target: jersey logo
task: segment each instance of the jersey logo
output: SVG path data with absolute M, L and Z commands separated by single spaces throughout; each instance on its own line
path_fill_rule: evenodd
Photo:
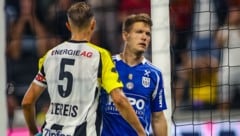
M 52 50 L 51 55 L 64 55 L 77 56 L 81 56 L 91 58 L 93 54 L 93 52 L 81 50 L 66 49 L 58 49 L 56 50 Z
M 131 90 L 135 87 L 134 86 L 133 82 L 128 82 L 126 85 L 127 89 Z
M 46 128 L 44 129 L 45 133 L 44 135 L 47 136 L 71 136 L 68 134 L 64 134 L 61 130 L 57 130 L 49 129 Z
M 150 86 L 150 78 L 149 77 L 151 72 L 148 70 L 144 70 L 144 72 L 145 72 L 143 77 L 142 78 L 142 85 L 146 88 Z
M 150 86 L 150 78 L 148 77 L 142 77 L 142 85 L 146 88 Z
M 144 76 L 150 77 L 149 76 L 151 72 L 148 70 L 144 70 L 145 74 L 144 72 Z

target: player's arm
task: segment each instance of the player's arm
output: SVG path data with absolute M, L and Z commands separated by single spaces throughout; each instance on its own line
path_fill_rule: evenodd
M 152 125 L 152 128 L 154 136 L 167 136 L 167 122 L 165 117 L 164 112 L 152 112 L 152 123 L 151 121 Z
M 33 135 L 38 133 L 38 131 L 35 118 L 35 104 L 37 100 L 42 93 L 45 89 L 45 87 L 40 86 L 33 82 L 32 82 L 24 96 L 24 97 L 22 101 L 22 106 L 25 119 L 26 122 L 30 132 L 30 135 L 33 136 Z
M 138 134 L 140 136 L 145 136 L 145 133 L 143 128 L 135 112 L 129 102 L 127 98 L 124 94 L 122 90 L 119 88 L 118 88 L 111 91 L 110 96 L 111 96 L 114 103 L 119 112 L 122 116 L 135 130 Z

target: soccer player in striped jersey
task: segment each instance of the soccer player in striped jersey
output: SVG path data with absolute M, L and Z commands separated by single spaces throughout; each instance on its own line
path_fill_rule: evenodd
M 163 83 L 163 78 L 161 73 L 159 69 L 151 64 L 144 56 L 144 54 L 148 47 L 150 43 L 151 37 L 151 31 L 152 21 L 148 14 L 141 13 L 139 14 L 134 14 L 128 16 L 123 24 L 122 31 L 122 35 L 124 42 L 124 47 L 123 52 L 114 56 L 113 57 L 117 70 L 124 85 L 123 91 L 128 98 L 135 111 L 143 126 L 147 135 L 154 134 L 154 136 L 167 136 L 167 124 L 165 116 L 163 110 L 167 109 L 165 99 Z M 130 126 L 120 115 L 113 102 L 110 96 L 104 91 L 102 91 L 100 98 L 101 111 L 102 115 L 102 120 L 103 122 L 101 136 L 136 136 L 137 134 Z
M 38 98 L 47 87 L 50 97 L 50 106 L 46 115 L 46 120 L 41 132 L 45 136 L 61 135 L 62 136 L 96 136 L 100 134 L 96 126 L 96 122 L 97 118 L 96 114 L 101 86 L 105 89 L 107 94 L 111 95 L 111 98 L 123 117 L 125 119 L 129 122 L 135 131 L 141 136 L 145 135 L 144 129 L 136 115 L 127 98 L 121 89 L 123 85 L 119 78 L 109 52 L 89 42 L 94 31 L 95 23 L 96 23 L 89 5 L 84 2 L 77 2 L 70 7 L 67 13 L 68 17 L 67 27 L 71 32 L 71 39 L 60 44 L 47 52 L 47 53 L 39 62 L 39 71 L 35 78 L 28 89 L 23 99 L 22 104 L 25 119 L 31 135 L 38 135 L 38 130 L 35 121 L 35 104 Z

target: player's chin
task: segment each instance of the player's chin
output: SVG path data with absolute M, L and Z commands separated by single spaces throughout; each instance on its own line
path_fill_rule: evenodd
M 138 54 L 142 54 L 147 50 L 143 49 L 139 49 L 138 52 Z
M 142 46 L 139 48 L 139 52 L 140 52 L 144 53 L 147 49 L 147 47 L 146 46 Z

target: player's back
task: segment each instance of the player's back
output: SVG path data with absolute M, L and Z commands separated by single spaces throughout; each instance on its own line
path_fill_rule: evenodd
M 99 92 L 97 89 L 98 85 L 98 73 L 100 61 L 101 56 L 99 51 L 95 48 L 93 48 L 93 45 L 85 41 L 79 42 L 73 41 L 69 41 L 61 44 L 57 46 L 51 50 L 47 53 L 43 60 L 43 68 L 45 75 L 47 83 L 49 93 L 51 101 L 49 109 L 46 116 L 46 124 L 44 128 L 44 135 L 47 134 L 56 134 L 73 135 L 77 135 L 87 133 L 87 135 L 96 135 L 95 128 L 96 114 L 95 112 L 97 107 Z

